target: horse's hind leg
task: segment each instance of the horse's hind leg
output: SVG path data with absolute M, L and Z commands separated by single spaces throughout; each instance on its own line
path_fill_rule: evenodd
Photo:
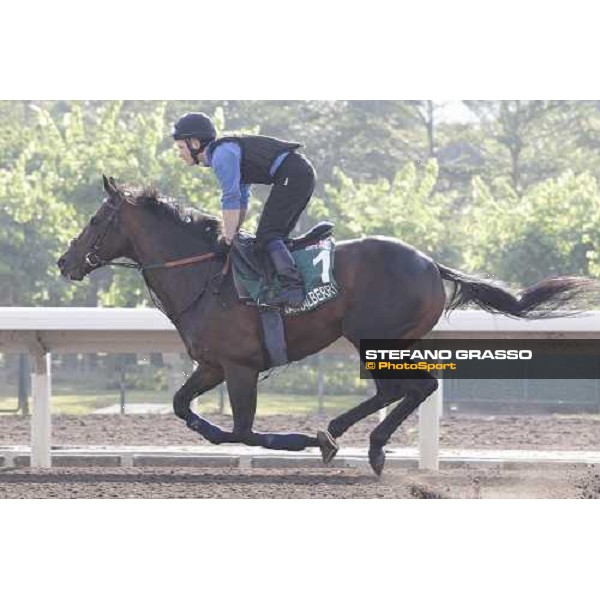
M 338 438 L 344 434 L 349 428 L 361 420 L 383 408 L 402 398 L 405 392 L 402 380 L 382 379 L 373 378 L 378 392 L 373 396 L 344 413 L 336 417 L 329 422 L 327 429 L 333 438 Z
M 364 277 L 355 291 L 352 309 L 344 316 L 342 334 L 359 350 L 361 339 L 376 338 L 393 339 L 397 341 L 399 349 L 409 348 L 413 340 L 420 339 L 434 327 L 444 309 L 445 297 L 443 283 L 437 266 L 422 256 L 413 254 L 399 261 L 388 244 L 387 249 L 382 255 L 372 256 L 372 262 L 364 262 L 368 269 L 363 273 Z M 409 391 L 406 379 L 375 379 L 377 390 L 376 395 L 331 421 L 327 429 L 333 437 L 339 437 L 350 427 L 362 419 L 404 397 Z M 377 285 L 379 294 L 373 294 L 373 290 Z M 406 398 L 402 404 L 408 403 Z
M 406 393 L 405 380 L 401 379 L 382 379 L 373 377 L 377 392 L 374 396 L 366 400 L 330 421 L 327 429 L 333 438 L 338 438 L 352 426 L 361 420 L 383 408 L 403 398 Z M 412 323 L 404 326 L 404 330 L 398 332 L 398 343 L 401 344 L 402 337 L 415 331 L 415 325 Z M 359 351 L 360 346 L 360 337 L 352 337 L 347 334 L 348 338 Z M 410 341 L 406 341 L 405 344 L 409 348 Z
M 392 435 L 401 424 L 418 406 L 438 388 L 438 382 L 434 376 L 424 372 L 422 378 L 404 380 L 407 390 L 406 396 L 372 432 L 370 436 L 369 461 L 376 474 L 380 475 L 383 469 L 385 461 L 385 454 L 383 449 Z

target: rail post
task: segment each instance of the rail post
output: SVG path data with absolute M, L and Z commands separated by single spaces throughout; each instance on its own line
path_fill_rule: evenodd
M 439 420 L 443 413 L 443 379 L 440 373 L 438 380 L 438 389 L 419 406 L 419 469 L 439 470 L 439 433 L 440 429 Z
M 35 352 L 34 357 L 35 370 L 32 374 L 32 384 L 33 412 L 31 420 L 31 454 L 30 463 L 33 468 L 51 468 L 51 353 Z

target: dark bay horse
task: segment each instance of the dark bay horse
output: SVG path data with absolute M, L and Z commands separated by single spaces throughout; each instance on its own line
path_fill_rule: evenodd
M 118 258 L 128 258 L 139 267 L 147 283 L 180 334 L 190 357 L 198 364 L 194 372 L 173 397 L 174 412 L 192 429 L 213 443 L 236 443 L 296 451 L 309 447 L 319 447 L 326 462 L 332 459 L 338 449 L 335 439 L 360 420 L 386 406 L 399 402 L 370 435 L 369 459 L 374 472 L 381 474 L 385 461 L 384 446 L 401 423 L 437 388 L 437 380 L 430 374 L 418 379 L 375 379 L 376 395 L 330 421 L 327 430 L 314 436 L 298 433 L 261 433 L 253 431 L 259 373 L 268 367 L 262 346 L 257 309 L 237 302 L 230 273 L 223 275 L 224 256 L 217 253 L 221 222 L 216 218 L 191 209 L 184 210 L 151 190 L 134 190 L 103 177 L 107 198 L 58 263 L 62 274 L 72 280 L 81 280 L 90 272 Z M 432 330 L 444 310 L 450 310 L 472 303 L 484 310 L 528 319 L 547 316 L 596 283 L 590 279 L 568 277 L 549 278 L 525 290 L 517 297 L 493 283 L 446 268 L 407 244 L 391 238 L 369 237 L 338 243 L 335 259 L 335 276 L 341 291 L 336 299 L 311 312 L 285 318 L 285 331 L 290 362 L 318 352 L 343 335 L 358 349 L 361 338 L 420 339 Z M 190 411 L 191 400 L 226 380 L 233 417 L 233 431 L 225 431 Z M 168 268 L 168 261 L 200 256 L 196 261 Z M 454 285 L 450 299 L 446 297 L 443 280 Z

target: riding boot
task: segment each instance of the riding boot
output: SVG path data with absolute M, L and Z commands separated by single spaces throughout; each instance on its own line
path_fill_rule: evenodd
M 292 255 L 285 244 L 280 238 L 272 241 L 266 246 L 273 265 L 281 283 L 281 289 L 279 295 L 276 299 L 277 302 L 284 303 L 291 307 L 299 307 L 304 300 L 305 296 L 302 279 Z

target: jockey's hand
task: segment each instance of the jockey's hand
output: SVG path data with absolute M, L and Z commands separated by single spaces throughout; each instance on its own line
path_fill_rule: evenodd
M 218 240 L 215 248 L 215 252 L 220 255 L 224 255 L 228 254 L 231 248 L 231 241 L 227 241 L 227 240 L 223 235 Z

